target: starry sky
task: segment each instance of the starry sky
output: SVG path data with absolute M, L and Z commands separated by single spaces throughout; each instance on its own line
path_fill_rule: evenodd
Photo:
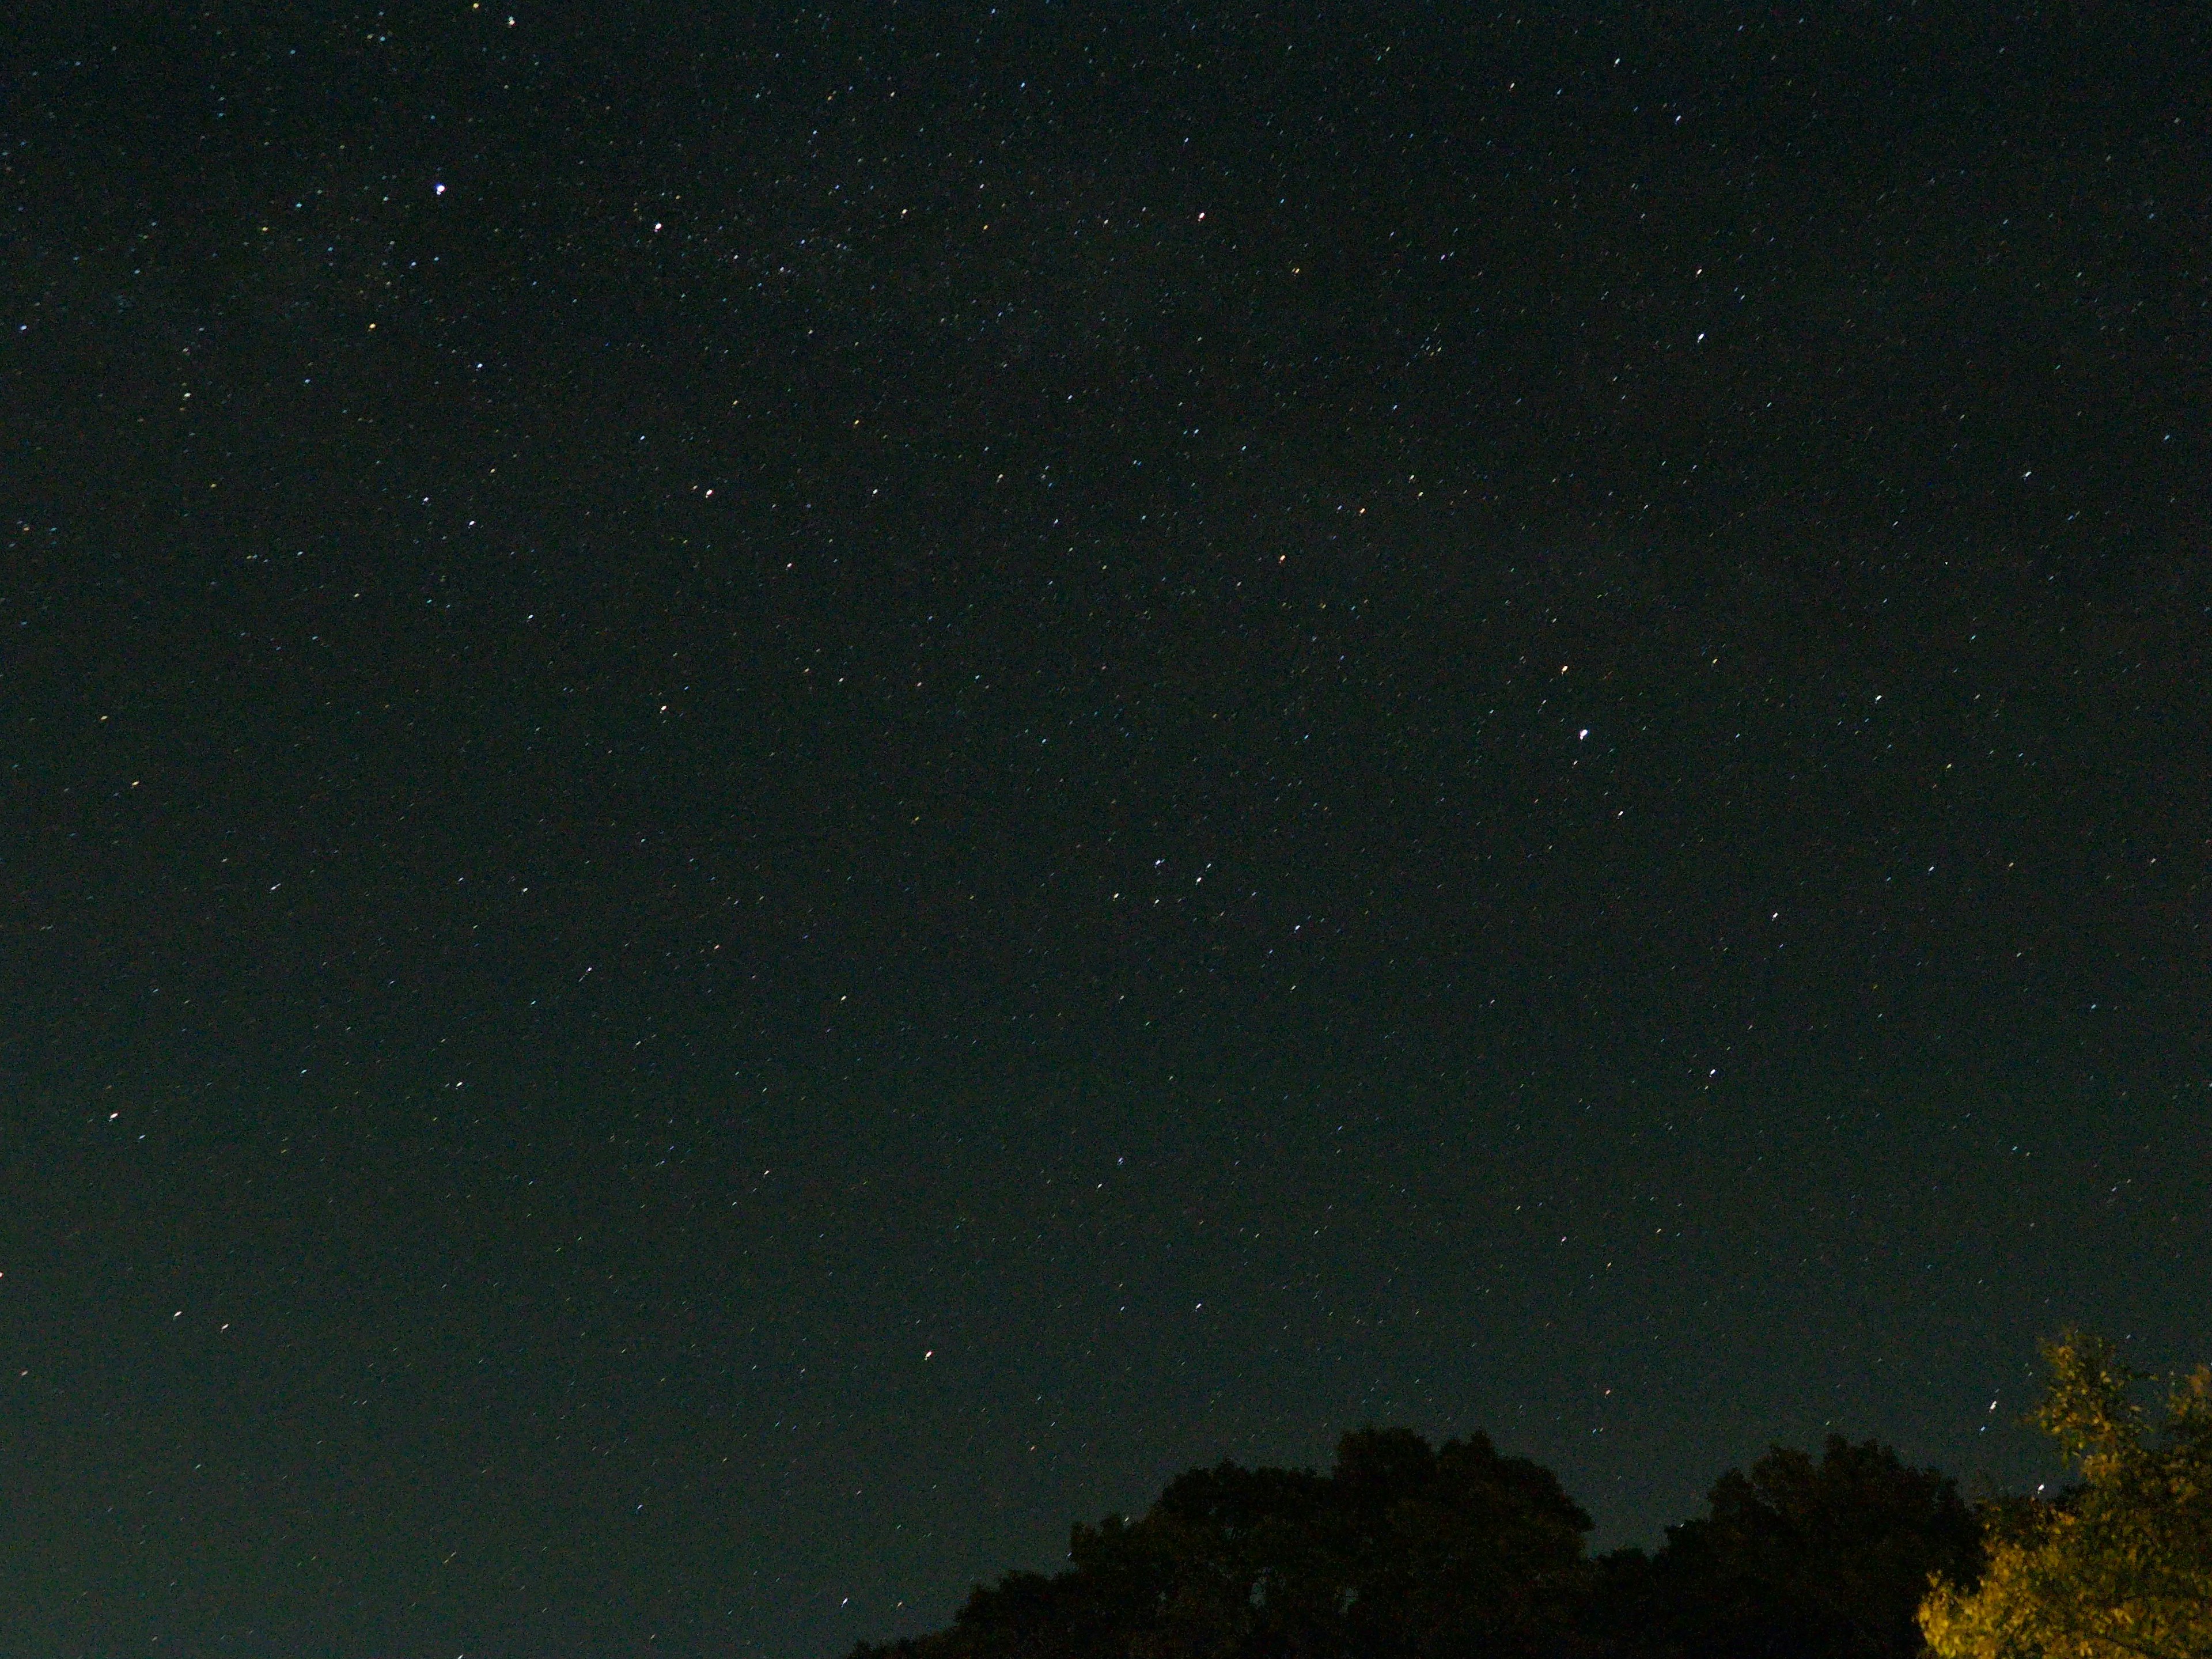
M 1365 1421 L 1495 1438 L 1556 1468 L 1610 1544 L 1647 1543 L 1770 1442 L 1874 1435 L 1982 1486 L 2031 1479 L 2034 1340 L 2082 1319 L 2153 1366 L 2209 1358 L 2206 869 L 2212 826 L 2212 38 L 2192 7 L 1103 4 L 1060 0 L 697 7 L 439 4 L 51 9 L 0 67 L 0 1652 L 814 1656 L 944 1622 L 971 1582 L 1057 1560 L 1071 1520 L 1133 1509 L 1194 1463 L 1313 1463 Z

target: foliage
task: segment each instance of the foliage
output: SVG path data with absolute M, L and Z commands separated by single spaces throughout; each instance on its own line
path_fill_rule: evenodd
M 1937 1659 L 2212 1659 L 2212 1372 L 2202 1369 L 2173 1389 L 2155 1432 L 2129 1393 L 2142 1376 L 2123 1366 L 2111 1342 L 2069 1330 L 2045 1350 L 2051 1384 L 2034 1419 L 2081 1471 L 2081 1485 L 2055 1499 L 1992 1506 L 1989 1565 L 1977 1589 L 1939 1578 L 1921 1611 L 1921 1624 Z
M 1979 1565 L 1976 1520 L 1948 1476 L 1904 1464 L 1889 1447 L 1831 1437 L 1818 1461 L 1801 1450 L 1773 1447 L 1745 1474 L 1730 1470 L 1712 1487 L 1707 1516 L 1670 1528 L 1667 1545 L 1648 1563 L 1628 1553 L 1606 1559 L 1594 1589 L 1590 1624 L 1615 1653 L 1696 1656 L 1700 1659 L 1909 1659 L 1921 1650 L 1914 1615 L 1932 1571 L 1970 1580 Z
M 1330 1474 L 1223 1465 L 1178 1477 L 1143 1518 L 1074 1528 L 1069 1570 L 1053 1577 L 1018 1573 L 973 1593 L 949 1631 L 874 1653 L 933 1659 L 1425 1659 L 1457 1654 L 1535 1655 L 1565 1638 L 1589 1517 L 1570 1501 L 1551 1473 L 1528 1461 L 1504 1456 L 1481 1435 L 1437 1449 L 1407 1430 L 1386 1428 L 1346 1436 Z
M 1069 1569 L 1052 1577 L 1021 1572 L 975 1590 L 947 1631 L 856 1653 L 854 1659 L 1910 1659 L 1920 1650 L 1913 1613 L 1933 1571 L 1968 1582 L 1978 1566 L 1977 1523 L 1946 1476 L 1904 1465 L 1889 1448 L 1830 1439 L 1820 1458 L 1779 1448 L 1714 1486 L 1708 1515 L 1674 1528 L 1656 1558 L 1626 1550 L 1592 1562 L 1582 1552 L 1589 1522 L 1545 1468 L 1502 1454 L 1482 1435 L 1436 1448 L 1407 1430 L 1385 1428 L 1345 1437 L 1331 1474 L 1222 1465 L 1178 1477 L 1142 1517 L 1074 1528 Z

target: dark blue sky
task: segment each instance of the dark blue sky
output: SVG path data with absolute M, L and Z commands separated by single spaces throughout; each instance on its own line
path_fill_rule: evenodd
M 2159 1366 L 2205 1354 L 2207 678 L 2206 42 L 2171 10 L 2060 17 L 1948 9 L 1286 19 L 1234 8 L 873 7 L 714 19 L 459 4 L 338 15 L 88 17 L 8 48 L 0 320 L 0 1648 L 48 1652 L 818 1655 L 943 1621 L 970 1582 L 1056 1559 L 1070 1521 L 1141 1506 L 1174 1472 L 1220 1458 L 1311 1465 L 1364 1421 L 1495 1438 L 1556 1468 L 1610 1543 L 1647 1542 L 1771 1442 L 1876 1435 L 1969 1482 L 2025 1480 L 2034 1339 L 2080 1319 Z

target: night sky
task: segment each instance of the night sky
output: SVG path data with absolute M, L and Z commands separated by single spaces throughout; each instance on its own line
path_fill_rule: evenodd
M 1556 1469 L 1610 1545 L 1649 1542 L 1770 1443 L 1875 1435 L 1974 1484 L 2033 1480 L 2034 1340 L 2079 1319 L 2151 1366 L 2212 1358 L 2212 27 L 2192 5 L 1265 9 L 1243 3 L 444 4 L 44 9 L 0 54 L 0 1653 L 811 1656 L 944 1623 L 972 1582 L 1058 1561 L 1071 1521 L 1135 1509 L 1194 1463 L 1316 1463 L 1363 1422 L 1495 1439 Z

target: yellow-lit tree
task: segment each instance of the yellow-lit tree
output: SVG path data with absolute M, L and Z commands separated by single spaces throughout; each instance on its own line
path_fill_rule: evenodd
M 2069 1330 L 2044 1349 L 2051 1380 L 2035 1420 L 2080 1470 L 2081 1484 L 2056 1498 L 1992 1507 L 1986 1571 L 1971 1591 L 1937 1578 L 1920 1612 L 1921 1627 L 1937 1659 L 2212 1659 L 2212 1371 L 2202 1368 L 2171 1391 L 2162 1422 L 2154 1427 L 2129 1393 L 2142 1376 L 2124 1366 L 2110 1341 Z

